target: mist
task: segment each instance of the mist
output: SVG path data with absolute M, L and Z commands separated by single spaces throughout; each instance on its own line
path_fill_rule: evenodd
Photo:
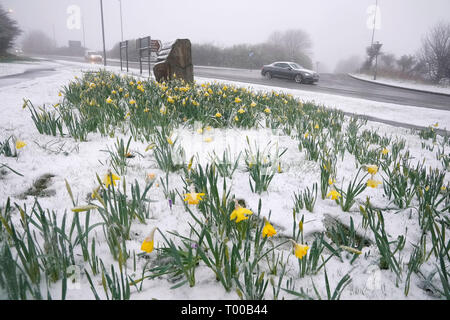
M 365 47 L 371 44 L 372 30 L 368 28 L 368 8 L 375 4 L 375 0 L 328 0 L 306 1 L 273 0 L 245 1 L 229 0 L 224 2 L 200 0 L 147 1 L 143 0 L 122 0 L 123 33 L 126 40 L 150 35 L 155 39 L 166 41 L 178 38 L 188 38 L 194 43 L 210 43 L 222 47 L 238 44 L 255 44 L 265 42 L 272 32 L 293 29 L 300 29 L 308 33 L 312 41 L 311 58 L 314 64 L 319 61 L 321 72 L 332 71 L 339 62 L 352 56 L 365 57 Z M 0 3 L 7 9 L 11 9 L 11 16 L 16 20 L 23 31 L 22 38 L 33 30 L 41 30 L 54 40 L 58 46 L 67 46 L 68 40 L 79 40 L 92 50 L 102 50 L 102 39 L 100 13 L 100 0 L 82 0 L 2 0 Z M 378 18 L 380 29 L 375 31 L 375 41 L 383 42 L 383 50 L 397 55 L 414 54 L 420 46 L 422 38 L 429 28 L 439 21 L 449 21 L 450 0 L 379 0 L 380 14 Z M 107 50 L 111 49 L 121 38 L 120 15 L 120 0 L 104 0 L 105 34 Z M 67 10 L 73 4 L 80 8 L 83 22 L 79 29 L 69 30 L 67 24 L 69 16 Z

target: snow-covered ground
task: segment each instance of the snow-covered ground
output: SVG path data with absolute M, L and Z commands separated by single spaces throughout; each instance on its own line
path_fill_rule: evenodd
M 303 101 L 312 101 L 318 105 L 360 115 L 364 115 L 386 120 L 388 120 L 425 127 L 438 123 L 441 129 L 450 128 L 450 111 L 446 111 L 412 106 L 407 106 L 348 97 L 341 96 L 324 93 L 320 93 L 303 90 L 290 89 L 279 87 L 251 84 L 239 82 L 218 80 L 218 82 L 223 82 L 232 84 L 237 86 L 249 88 L 256 91 L 265 91 L 269 92 L 273 91 L 289 93 Z M 195 77 L 199 83 L 204 82 L 210 82 L 212 79 Z
M 382 77 L 377 76 L 377 80 L 373 80 L 373 76 L 365 74 L 351 74 L 351 76 L 368 81 L 376 83 L 389 85 L 398 87 L 403 88 L 419 90 L 423 91 L 427 91 L 435 93 L 441 93 L 450 95 L 450 87 L 446 87 L 426 84 L 410 81 L 398 79 L 393 79 Z
M 21 74 L 27 70 L 39 69 L 43 67 L 43 64 L 39 62 L 23 62 L 21 63 L 0 63 L 0 77 L 8 76 L 17 74 Z M 47 62 L 44 66 L 49 66 L 53 64 Z
M 70 217 L 72 204 L 65 187 L 65 178 L 70 183 L 74 195 L 83 205 L 87 196 L 97 185 L 95 174 L 103 176 L 107 170 L 108 154 L 102 151 L 114 145 L 115 138 L 102 137 L 98 134 L 89 134 L 87 142 L 77 142 L 70 138 L 63 138 L 41 135 L 37 132 L 28 110 L 22 108 L 24 98 L 31 100 L 35 106 L 56 104 L 61 98 L 57 96 L 60 89 L 76 76 L 81 77 L 80 63 L 64 63 L 65 67 L 57 71 L 54 75 L 24 82 L 17 85 L 0 88 L 1 105 L 0 130 L 0 142 L 12 135 L 28 144 L 19 151 L 18 159 L 0 157 L 1 162 L 22 173 L 23 177 L 10 173 L 0 177 L 0 206 L 4 205 L 9 196 L 13 202 L 31 207 L 34 200 L 30 197 L 21 200 L 20 195 L 39 177 L 48 173 L 53 174 L 50 189 L 54 191 L 54 196 L 39 198 L 41 205 L 46 209 L 55 210 L 60 214 L 67 210 Z M 268 216 L 271 211 L 271 220 L 279 235 L 290 235 L 292 228 L 292 194 L 319 181 L 320 169 L 317 163 L 306 160 L 304 153 L 298 151 L 298 143 L 288 136 L 277 134 L 268 129 L 250 130 L 214 130 L 200 134 L 183 129 L 174 133 L 186 151 L 186 159 L 197 153 L 200 161 L 207 161 L 213 150 L 219 155 L 229 145 L 234 154 L 245 149 L 246 137 L 264 147 L 269 141 L 289 150 L 282 158 L 283 173 L 277 174 L 269 187 L 269 191 L 259 196 L 251 192 L 248 181 L 248 173 L 244 172 L 242 161 L 231 183 L 231 193 L 246 200 L 248 208 L 257 211 L 258 201 L 262 200 L 262 216 Z M 439 122 L 439 127 L 450 128 L 450 112 L 402 106 L 323 94 L 257 85 L 251 85 L 222 81 L 260 91 L 283 91 L 305 100 L 313 100 L 318 104 L 350 112 L 371 115 L 381 118 L 425 126 Z M 377 257 L 369 251 L 376 251 L 373 247 L 363 248 L 363 254 L 351 266 L 347 257 L 341 262 L 333 259 L 327 265 L 327 272 L 333 289 L 345 273 L 350 272 L 352 282 L 342 295 L 342 299 L 405 299 L 403 288 L 395 286 L 395 277 L 391 271 L 376 269 Z M 214 275 L 205 265 L 199 265 L 196 274 L 196 285 L 192 288 L 186 285 L 174 290 L 168 289 L 172 285 L 164 279 L 145 280 L 142 292 L 132 292 L 132 299 L 239 299 L 234 291 L 227 293 L 215 279 Z M 175 230 L 184 235 L 188 230 L 189 217 L 179 197 L 171 210 L 161 188 L 155 185 L 150 192 L 152 216 L 146 225 L 135 223 L 132 228 L 132 239 L 126 242 L 128 249 L 139 254 L 141 243 L 155 225 L 163 232 Z M 305 232 L 308 237 L 316 232 L 324 231 L 324 220 L 334 218 L 348 224 L 351 216 L 357 223 L 358 230 L 365 234 L 360 225 L 359 210 L 343 213 L 332 200 L 321 200 L 319 195 L 313 214 L 303 209 L 301 213 L 305 215 Z M 136 179 L 142 186 L 149 173 L 154 173 L 158 179 L 165 176 L 158 167 L 151 152 L 145 152 L 147 144 L 132 141 L 130 149 L 143 155 L 130 160 L 126 177 L 128 184 Z M 420 138 L 407 130 L 369 121 L 366 127 L 377 130 L 380 135 L 393 135 L 405 139 L 415 161 L 425 160 L 431 167 L 439 167 L 440 163 L 433 153 L 422 150 Z M 386 230 L 393 240 L 407 231 L 408 246 L 403 253 L 410 253 L 410 243 L 416 243 L 420 236 L 413 231 L 418 229 L 415 213 L 408 219 L 405 211 L 399 214 L 386 214 Z M 350 156 L 346 156 L 345 160 L 338 163 L 338 186 L 355 174 L 355 160 Z M 67 299 L 89 299 L 94 298 L 86 278 L 82 276 L 80 288 L 69 289 Z M 99 246 L 96 251 L 106 265 L 115 263 L 110 254 L 101 231 L 96 231 Z M 414 274 L 408 299 L 431 299 Z M 362 202 L 370 195 L 374 204 L 383 203 L 383 190 L 369 188 L 357 198 Z M 170 189 L 178 188 L 181 193 L 183 184 L 178 173 L 169 176 Z M 323 296 L 325 289 L 322 273 L 313 280 Z M 306 277 L 298 282 L 313 295 L 310 279 Z M 60 294 L 60 281 L 50 289 L 56 299 Z M 295 270 L 297 263 L 295 257 L 288 260 L 288 271 Z M 96 70 L 98 66 L 81 63 L 82 70 Z M 138 260 L 136 278 L 146 261 Z M 156 235 L 156 248 L 162 244 L 162 238 Z M 93 215 L 92 224 L 101 221 L 101 217 Z M 101 285 L 96 285 L 97 291 L 103 297 Z M 267 289 L 267 299 L 271 298 L 271 289 Z M 212 142 L 205 142 L 205 136 L 212 138 Z M 211 80 L 197 78 L 198 83 Z M 371 284 L 374 276 L 378 279 L 375 285 Z M 132 266 L 128 264 L 129 274 L 133 273 Z M 293 296 L 279 293 L 289 299 Z M 116 72 L 119 68 L 107 67 Z

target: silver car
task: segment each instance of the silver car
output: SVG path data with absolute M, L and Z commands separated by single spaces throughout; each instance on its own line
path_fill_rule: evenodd
M 268 65 L 263 66 L 261 73 L 266 79 L 271 79 L 272 77 L 283 78 L 293 80 L 298 83 L 313 83 L 319 81 L 319 74 L 311 70 L 305 68 L 298 64 L 294 62 L 275 62 Z

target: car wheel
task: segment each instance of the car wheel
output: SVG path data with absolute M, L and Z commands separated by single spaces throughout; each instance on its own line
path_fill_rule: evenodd
M 272 74 L 270 72 L 266 72 L 265 75 L 264 75 L 267 80 L 273 79 L 272 78 Z
M 294 81 L 297 83 L 302 83 L 303 81 L 302 75 L 301 74 L 297 74 L 294 78 Z

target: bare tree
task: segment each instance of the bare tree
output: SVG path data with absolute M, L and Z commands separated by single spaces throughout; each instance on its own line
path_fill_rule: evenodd
M 416 62 L 414 56 L 410 55 L 402 55 L 396 62 L 397 64 L 400 68 L 402 73 L 409 73 L 415 64 Z
M 310 57 L 312 45 L 312 41 L 309 35 L 304 31 L 300 29 L 292 29 L 282 32 L 276 31 L 271 34 L 266 42 L 267 43 L 279 47 L 284 54 L 279 55 L 279 58 L 274 60 L 284 60 L 282 59 L 298 62 L 306 67 L 312 67 L 312 62 Z M 281 58 L 282 55 L 285 58 Z
M 298 29 L 292 29 L 286 31 L 282 33 L 278 32 L 274 32 L 269 38 L 269 41 L 284 48 L 292 61 L 300 54 L 309 54 L 312 47 L 312 42 L 308 34 L 302 30 Z
M 427 69 L 428 75 L 433 82 L 438 82 L 444 78 L 450 78 L 450 23 L 441 22 L 431 28 L 422 41 L 422 47 L 420 53 L 420 59 Z
M 393 68 L 395 61 L 396 63 L 396 58 L 394 54 L 390 53 L 383 53 L 380 58 L 382 63 L 385 68 L 389 68 L 389 69 Z

